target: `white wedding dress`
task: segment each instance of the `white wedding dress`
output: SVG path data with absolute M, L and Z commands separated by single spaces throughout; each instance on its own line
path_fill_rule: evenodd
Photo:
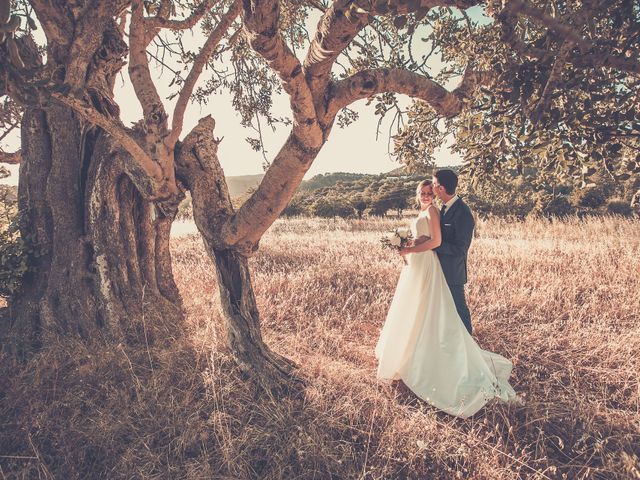
M 437 256 L 433 251 L 406 255 L 408 264 L 402 270 L 392 302 L 375 351 L 378 362 L 377 378 L 388 381 L 401 379 L 417 396 L 449 414 L 465 418 L 474 414 L 493 398 L 509 401 L 516 399 L 516 393 L 508 382 L 512 367 L 511 362 L 500 355 L 481 349 L 466 329 L 457 311 Z M 429 224 L 424 211 L 413 221 L 411 229 L 415 239 L 423 235 L 430 236 Z

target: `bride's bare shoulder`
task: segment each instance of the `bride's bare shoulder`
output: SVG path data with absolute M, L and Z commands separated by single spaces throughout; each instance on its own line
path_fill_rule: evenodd
M 439 212 L 438 208 L 434 205 L 430 205 L 427 209 L 427 215 L 430 219 L 433 216 L 437 216 L 439 219 Z

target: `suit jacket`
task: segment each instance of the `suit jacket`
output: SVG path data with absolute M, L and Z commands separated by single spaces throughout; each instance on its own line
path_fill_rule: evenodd
M 441 218 L 442 242 L 440 246 L 435 249 L 441 264 L 447 284 L 452 285 L 464 285 L 467 281 L 467 254 L 472 240 L 475 223 L 471 210 L 459 197 Z

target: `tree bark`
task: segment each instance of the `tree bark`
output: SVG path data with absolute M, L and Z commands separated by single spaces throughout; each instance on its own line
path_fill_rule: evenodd
M 127 175 L 126 153 L 101 130 L 81 120 L 69 108 L 52 103 L 46 110 L 31 108 L 25 112 L 22 129 L 22 158 L 18 196 L 22 235 L 39 254 L 32 261 L 32 270 L 24 279 L 22 289 L 9 302 L 9 319 L 4 321 L 4 340 L 17 355 L 24 356 L 60 335 L 76 335 L 82 338 L 115 338 L 135 342 L 152 342 L 159 329 L 173 333 L 177 322 L 183 318 L 181 303 L 170 269 L 168 226 L 172 219 L 156 213 L 153 205 L 144 201 Z
M 225 243 L 222 233 L 224 226 L 234 214 L 224 175 L 217 156 L 218 143 L 213 136 L 214 120 L 210 117 L 205 117 L 176 148 L 177 177 L 191 192 L 195 223 L 203 238 L 206 250 L 216 267 L 222 310 L 230 350 L 240 368 L 264 390 L 276 394 L 290 390 L 291 386 L 299 385 L 299 380 L 295 375 L 293 362 L 274 352 L 264 343 L 260 329 L 260 318 L 252 285 L 248 258 L 257 248 L 257 243 L 229 245 Z
M 250 377 L 256 380 L 263 389 L 275 394 L 288 391 L 290 386 L 295 384 L 298 379 L 293 375 L 295 364 L 286 358 L 272 351 L 263 341 L 260 328 L 260 319 L 251 281 L 247 258 L 233 249 L 219 250 L 207 246 L 208 253 L 215 262 L 222 310 L 226 323 L 228 344 L 240 368 Z

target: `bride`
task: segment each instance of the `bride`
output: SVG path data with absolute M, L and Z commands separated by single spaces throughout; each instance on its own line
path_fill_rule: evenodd
M 433 250 L 441 244 L 440 213 L 433 204 L 434 194 L 430 180 L 424 180 L 418 186 L 416 194 L 421 210 L 411 226 L 414 244 L 400 252 L 405 256 L 407 264 L 402 270 L 388 314 L 375 350 L 378 361 L 377 378 L 388 381 L 401 380 L 419 397 L 439 409 L 456 416 L 466 418 L 474 414 L 493 398 L 508 401 L 516 399 L 515 392 L 508 382 L 512 367 L 511 362 L 498 354 L 482 350 L 467 331 L 457 311 L 437 256 Z

